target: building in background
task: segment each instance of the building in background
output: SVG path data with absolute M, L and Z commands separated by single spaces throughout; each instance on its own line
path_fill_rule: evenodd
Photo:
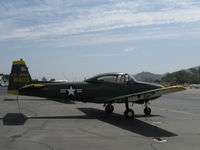
M 0 86 L 5 87 L 7 87 L 9 83 L 9 75 L 4 74 L 6 75 L 2 74 L 0 74 Z

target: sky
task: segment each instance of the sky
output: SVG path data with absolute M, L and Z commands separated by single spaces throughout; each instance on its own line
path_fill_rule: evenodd
M 77 81 L 100 73 L 109 72 L 126 72 L 131 74 L 135 74 L 143 71 L 147 71 L 160 74 L 198 66 L 200 65 L 200 1 L 198 0 L 0 0 L 0 73 L 10 73 L 12 61 L 22 58 L 25 60 L 31 74 L 32 78 L 40 79 L 44 76 L 48 78 L 65 79 Z

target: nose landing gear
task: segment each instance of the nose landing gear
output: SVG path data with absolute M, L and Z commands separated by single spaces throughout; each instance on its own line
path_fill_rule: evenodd
M 151 109 L 148 105 L 148 102 L 145 102 L 144 114 L 147 116 L 149 116 L 151 113 Z
M 134 118 L 134 112 L 131 108 L 130 110 L 128 100 L 126 97 L 125 102 L 126 109 L 124 113 L 125 118 L 130 119 L 130 118 Z

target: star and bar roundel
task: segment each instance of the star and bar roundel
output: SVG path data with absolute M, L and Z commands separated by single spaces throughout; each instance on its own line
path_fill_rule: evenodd
M 63 93 L 68 93 L 68 96 L 72 95 L 75 96 L 75 93 L 81 93 L 84 91 L 81 89 L 74 89 L 71 85 L 70 88 L 66 89 L 60 89 L 60 93 L 65 94 Z

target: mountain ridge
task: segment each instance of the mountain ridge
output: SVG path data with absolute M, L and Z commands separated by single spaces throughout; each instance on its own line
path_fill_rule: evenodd
M 135 76 L 136 80 L 146 82 L 155 82 L 156 80 L 158 81 L 159 79 L 159 81 L 168 74 L 172 74 L 177 72 L 184 71 L 191 73 L 192 73 L 191 70 L 195 70 L 200 72 L 200 66 L 196 66 L 191 68 L 185 69 L 181 69 L 177 71 L 169 73 L 159 74 L 146 71 L 141 72 L 134 75 L 134 78 Z

